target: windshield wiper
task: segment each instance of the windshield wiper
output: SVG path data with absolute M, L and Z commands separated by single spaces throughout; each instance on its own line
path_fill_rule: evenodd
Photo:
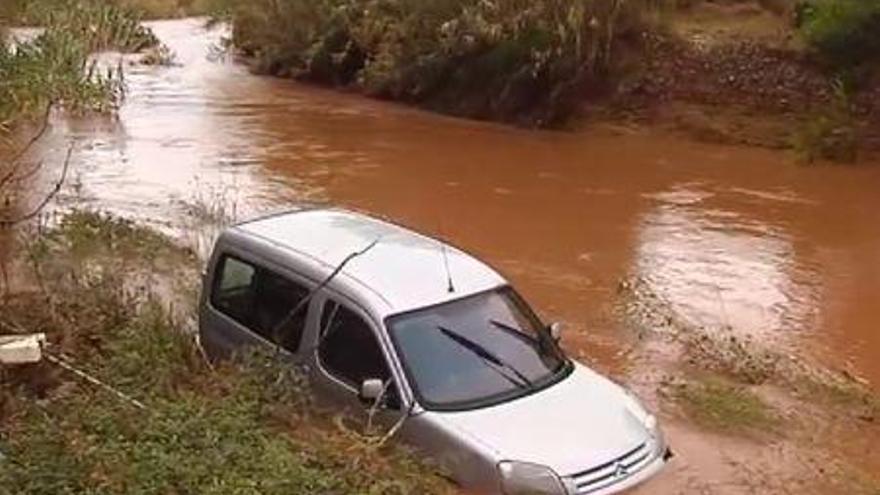
M 482 359 L 499 367 L 510 371 L 515 375 L 517 379 L 515 379 L 506 373 L 502 372 L 500 368 L 491 367 L 509 381 L 515 385 L 522 388 L 532 388 L 532 382 L 522 373 L 514 367 L 481 345 L 468 338 L 442 326 L 436 327 L 446 336 Z
M 553 354 L 555 358 L 561 361 L 565 361 L 565 358 L 560 347 L 554 342 L 545 329 L 541 329 L 536 332 L 538 337 L 537 339 L 532 338 L 529 334 L 519 328 L 496 319 L 490 319 L 489 322 L 493 325 L 512 333 L 516 337 L 526 341 L 530 344 L 537 344 L 540 351 L 545 353 L 549 353 Z
M 513 333 L 516 337 L 526 341 L 531 344 L 535 343 L 535 339 L 532 338 L 528 333 L 521 329 L 517 327 L 501 321 L 496 319 L 489 319 L 489 322 L 493 325 L 503 330 Z

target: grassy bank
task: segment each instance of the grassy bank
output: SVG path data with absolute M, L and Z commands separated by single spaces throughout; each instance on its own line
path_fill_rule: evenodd
M 623 44 L 636 43 L 642 31 L 641 1 L 602 0 L 556 0 L 487 2 L 475 0 L 327 0 L 319 2 L 300 0 L 259 0 L 251 2 L 216 0 L 214 7 L 216 15 L 233 23 L 232 43 L 253 60 L 258 71 L 336 86 L 353 87 L 370 95 L 402 101 L 457 115 L 543 125 L 560 124 L 576 110 L 585 92 L 602 93 L 617 61 L 615 55 Z
M 190 334 L 197 269 L 194 257 L 159 234 L 119 219 L 90 212 L 75 212 L 41 234 L 28 236 L 17 262 L 22 285 L 1 299 L 0 327 L 4 331 L 40 331 L 48 334 L 48 352 L 67 361 L 140 404 L 85 381 L 50 362 L 28 368 L 0 369 L 0 487 L 11 493 L 371 493 L 379 494 L 442 493 L 449 489 L 445 482 L 399 447 L 377 445 L 375 438 L 359 434 L 361 425 L 347 423 L 316 407 L 302 378 L 274 363 L 271 358 L 257 355 L 215 368 L 207 364 Z M 36 304 L 47 310 L 34 313 Z

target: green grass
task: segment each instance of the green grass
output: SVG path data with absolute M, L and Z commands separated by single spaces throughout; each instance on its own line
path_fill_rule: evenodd
M 778 423 L 778 419 L 774 414 L 772 408 L 746 386 L 728 382 L 719 378 L 710 377 L 700 381 L 695 381 L 675 386 L 673 396 L 688 416 L 703 427 L 727 433 L 770 433 Z

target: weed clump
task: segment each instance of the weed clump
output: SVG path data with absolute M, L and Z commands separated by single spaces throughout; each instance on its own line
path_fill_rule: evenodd
M 672 386 L 672 396 L 682 407 L 687 415 L 705 427 L 729 433 L 760 432 L 768 432 L 778 421 L 771 408 L 759 397 L 744 386 L 730 383 L 717 378 L 708 378 L 701 381 L 679 383 Z
M 207 0 L 118 0 L 122 5 L 135 10 L 141 13 L 147 18 L 153 19 L 166 18 L 173 18 L 187 16 L 200 15 L 205 13 L 207 8 Z
M 859 141 L 853 107 L 850 96 L 851 92 L 839 78 L 832 85 L 832 98 L 831 102 L 807 118 L 795 133 L 793 139 L 793 147 L 805 163 L 812 163 L 820 159 L 846 163 L 855 162 L 857 158 Z
M 106 111 L 114 108 L 122 96 L 123 84 L 120 71 L 100 70 L 90 56 L 93 52 L 110 49 L 126 52 L 134 52 L 158 45 L 158 40 L 150 30 L 141 25 L 139 16 L 133 11 L 97 0 L 58 0 L 50 2 L 37 2 L 22 4 L 16 13 L 6 13 L 14 19 L 45 27 L 44 31 L 29 41 L 11 43 L 0 38 L 0 130 L 11 126 L 16 120 L 34 116 L 50 105 L 62 105 L 72 110 Z
M 135 10 L 115 3 L 98 0 L 46 0 L 38 2 L 30 2 L 24 7 L 20 17 L 29 24 L 46 27 L 50 29 L 63 29 L 79 40 L 86 44 L 86 48 L 91 52 L 106 50 L 113 50 L 123 52 L 136 52 L 158 45 L 159 41 L 152 31 L 141 24 L 141 15 Z
M 121 95 L 122 89 L 120 76 L 113 71 L 98 73 L 88 59 L 89 49 L 74 33 L 61 29 L 49 29 L 32 41 L 18 44 L 14 47 L 0 45 L 0 129 L 7 128 L 20 119 L 39 115 L 48 105 L 61 105 L 72 110 L 104 111 L 113 108 Z

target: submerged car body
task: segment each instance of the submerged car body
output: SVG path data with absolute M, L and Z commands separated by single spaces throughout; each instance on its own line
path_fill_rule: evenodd
M 396 428 L 401 439 L 443 465 L 459 484 L 477 493 L 574 495 L 618 493 L 656 474 L 665 464 L 670 454 L 656 420 L 631 393 L 562 354 L 553 332 L 541 322 L 501 275 L 475 258 L 451 246 L 393 224 L 353 212 L 336 209 L 308 209 L 258 219 L 228 228 L 218 239 L 206 272 L 200 310 L 200 338 L 209 355 L 223 357 L 255 344 L 280 349 L 307 372 L 318 396 L 355 414 L 371 413 L 375 420 Z

